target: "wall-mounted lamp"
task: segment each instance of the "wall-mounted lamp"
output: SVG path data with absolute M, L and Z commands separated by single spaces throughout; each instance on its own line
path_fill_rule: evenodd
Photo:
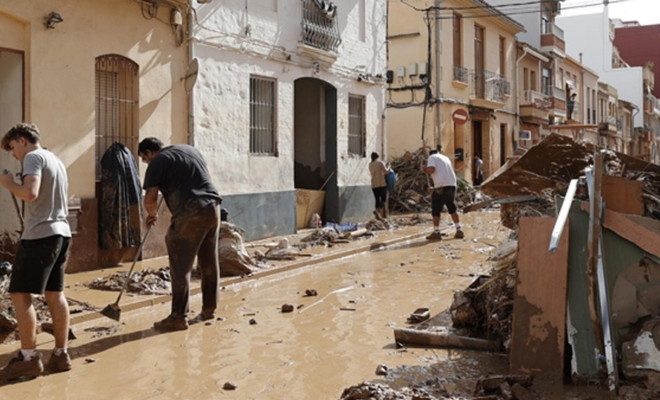
M 55 25 L 56 24 L 64 21 L 63 20 L 63 19 L 60 14 L 59 14 L 55 12 L 50 12 L 44 19 L 44 25 L 45 25 L 47 29 L 54 29 Z

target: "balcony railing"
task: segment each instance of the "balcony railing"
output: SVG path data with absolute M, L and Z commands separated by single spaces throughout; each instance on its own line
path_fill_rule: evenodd
M 572 109 L 571 108 L 571 102 L 567 103 L 567 118 L 568 120 L 577 121 L 582 121 L 582 111 L 581 107 L 582 107 L 579 102 L 573 102 Z
M 303 11 L 302 26 L 302 43 L 325 51 L 336 52 L 341 43 L 341 39 L 337 19 L 337 12 L 335 6 L 327 0 L 315 1 L 317 0 L 302 0 Z M 322 10 L 319 5 L 326 5 L 326 3 L 332 7 L 326 7 L 326 11 Z
M 548 85 L 545 89 L 545 92 L 548 96 L 565 101 L 566 99 L 565 90 L 558 88 L 551 84 L 552 85 Z
M 454 66 L 454 76 L 453 80 L 459 82 L 466 84 L 468 84 L 468 72 L 467 68 L 460 66 Z
M 546 110 L 550 108 L 552 104 L 549 100 L 547 95 L 543 94 L 543 93 L 531 90 L 525 90 L 523 93 L 524 100 L 524 104 L 529 104 L 533 105 L 537 108 Z
M 545 35 L 549 35 L 551 34 L 555 36 L 563 41 L 564 39 L 564 31 L 556 25 L 553 23 L 547 23 L 542 25 L 542 34 Z
M 504 96 L 510 94 L 510 83 L 505 81 L 504 77 L 501 75 L 493 72 L 482 70 L 472 70 L 472 96 L 478 99 L 482 99 L 495 102 L 504 103 Z

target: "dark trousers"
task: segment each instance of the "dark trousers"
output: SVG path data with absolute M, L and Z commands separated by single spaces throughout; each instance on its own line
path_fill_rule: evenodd
M 194 261 L 196 256 L 201 274 L 201 284 L 203 300 L 202 311 L 211 312 L 216 310 L 219 278 L 219 263 L 217 250 L 219 222 L 219 207 L 215 205 L 209 205 L 196 212 L 174 217 L 165 239 L 169 257 L 172 283 L 172 315 L 185 316 L 189 309 L 189 291 L 190 279 Z

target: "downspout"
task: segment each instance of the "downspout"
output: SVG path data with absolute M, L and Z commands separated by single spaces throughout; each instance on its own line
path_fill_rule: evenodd
M 188 19 L 187 23 L 188 27 L 187 34 L 187 63 L 189 68 L 194 58 L 193 43 L 193 34 L 194 12 L 193 0 L 188 0 Z M 194 95 L 194 85 L 192 86 L 188 94 L 188 144 L 194 147 L 195 145 L 195 118 Z
M 436 136 L 436 145 L 442 146 L 441 116 L 441 109 L 440 104 L 437 100 L 441 97 L 441 74 L 440 55 L 441 47 L 440 6 L 442 0 L 435 0 L 435 9 L 434 14 L 435 18 L 435 22 L 434 26 L 435 30 L 435 53 L 434 57 L 435 65 L 435 103 L 437 129 Z
M 528 48 L 525 46 L 523 46 L 523 53 L 516 61 L 516 91 L 518 95 L 516 97 L 516 105 L 515 109 L 516 113 L 516 134 L 519 134 L 520 130 L 520 92 L 519 88 L 520 84 L 519 77 L 519 64 L 522 59 L 528 54 Z

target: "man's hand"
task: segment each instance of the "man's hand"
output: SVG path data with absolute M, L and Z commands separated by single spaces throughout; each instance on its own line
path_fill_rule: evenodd
M 0 173 L 0 184 L 5 187 L 8 188 L 10 184 L 14 182 L 13 176 L 12 176 L 11 172 L 6 169 L 4 169 L 2 173 L 1 175 Z
M 156 215 L 147 215 L 146 219 L 145 220 L 145 226 L 148 228 L 152 227 L 156 222 L 158 219 L 158 214 L 154 214 Z

